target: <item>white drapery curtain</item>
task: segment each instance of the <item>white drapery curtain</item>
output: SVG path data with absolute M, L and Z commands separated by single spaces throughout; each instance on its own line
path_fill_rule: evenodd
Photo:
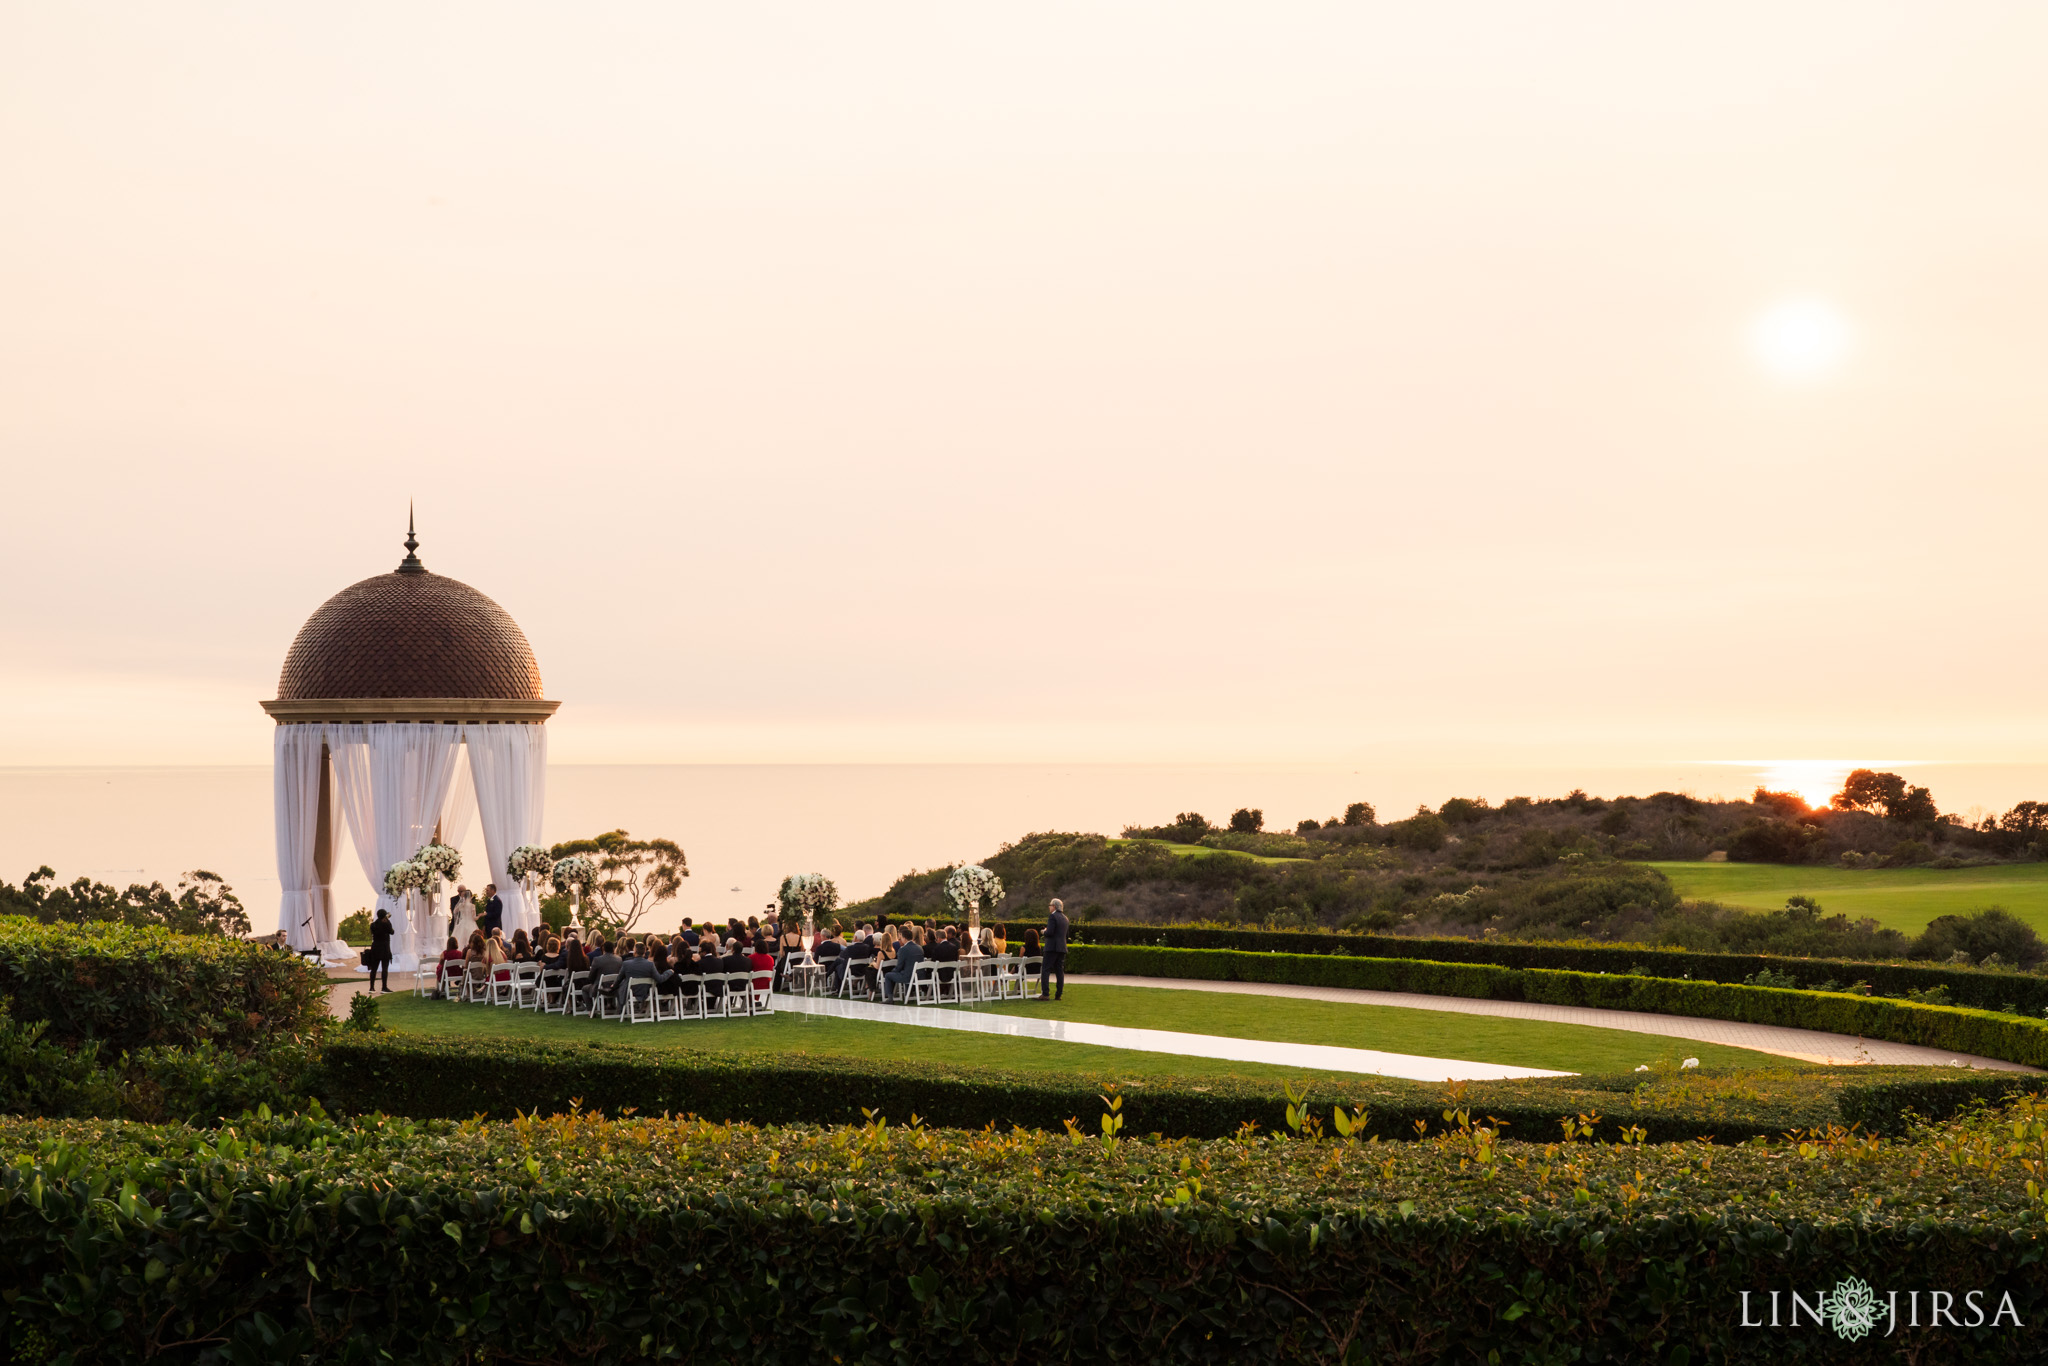
M 419 962 L 420 934 L 426 927 L 424 899 L 417 897 L 411 915 L 402 901 L 382 891 L 384 872 L 428 841 L 447 804 L 462 728 L 453 724 L 409 722 L 333 724 L 327 728 L 342 811 L 366 877 L 377 894 L 377 906 L 390 912 L 394 922 L 393 971 L 409 971 Z
M 321 833 L 319 829 L 323 747 L 327 728 L 321 723 L 277 725 L 274 743 L 274 799 L 277 863 L 282 892 L 279 925 L 292 949 L 306 951 L 336 937 L 331 888 L 321 885 L 315 856 Z M 328 848 L 334 845 L 336 811 L 329 805 Z
M 466 839 L 477 812 L 477 799 L 469 765 L 457 761 L 454 767 L 448 795 L 441 814 L 440 823 L 442 842 L 459 849 Z M 466 884 L 479 884 L 475 870 L 466 865 L 459 880 Z
M 489 873 L 469 879 L 473 887 L 495 882 L 503 900 L 505 933 L 521 928 L 531 933 L 540 925 L 539 906 L 528 897 L 520 879 L 511 878 L 505 869 L 513 849 L 522 844 L 540 844 L 545 792 L 547 742 L 544 725 L 528 723 L 467 724 L 463 730 L 490 869 Z

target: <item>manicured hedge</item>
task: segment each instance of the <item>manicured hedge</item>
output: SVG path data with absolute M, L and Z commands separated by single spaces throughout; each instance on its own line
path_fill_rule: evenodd
M 757 1054 L 504 1041 L 440 1041 L 390 1034 L 335 1034 L 325 1048 L 318 1090 L 325 1107 L 338 1113 L 505 1119 L 581 1109 L 609 1114 L 690 1114 L 709 1119 L 758 1123 L 861 1123 L 870 1111 L 900 1125 L 916 1117 L 929 1124 L 967 1129 L 1024 1127 L 1061 1131 L 1066 1121 L 1100 1113 L 1108 1075 L 1026 1073 L 792 1053 L 767 1060 Z M 1836 1123 L 1896 1133 L 1908 1107 L 1923 1117 L 1946 1117 L 1974 1103 L 2048 1087 L 2048 1077 L 1939 1068 L 1729 1069 L 1470 1083 L 1460 1092 L 1472 1109 L 1507 1121 L 1517 1137 L 1556 1133 L 1564 1117 L 1596 1113 L 1604 1117 L 1603 1134 L 1639 1125 L 1655 1140 L 1713 1137 L 1725 1143 Z M 1248 1123 L 1263 1131 L 1284 1126 L 1287 1103 L 1281 1085 L 1216 1078 L 1147 1078 L 1120 1081 L 1128 1132 L 1184 1137 L 1227 1137 Z M 1370 1111 L 1369 1132 L 1391 1139 L 1414 1139 L 1418 1119 L 1432 1132 L 1442 1127 L 1447 1087 L 1374 1076 L 1314 1081 L 1316 1103 L 1363 1105 Z
M 0 917 L 0 994 L 18 1021 L 49 1021 L 49 1038 L 60 1042 L 98 1041 L 110 1049 L 207 1043 L 242 1049 L 273 1038 L 311 1031 L 327 1017 L 328 989 L 324 975 L 295 955 L 233 938 L 182 935 L 156 928 L 47 924 L 22 917 Z
M 1075 946 L 1069 957 L 1070 970 L 1081 973 L 1299 984 L 1595 1007 L 1776 1025 L 1913 1044 L 2036 1066 L 2048 1066 L 2048 1022 L 1965 1008 L 1933 1006 L 1875 997 L 1646 977 L 1350 957 L 1116 946 Z
M 1905 1144 L 1820 1140 L 1746 1148 L 1498 1143 L 1470 1128 L 1429 1144 L 1074 1141 L 1056 1134 L 786 1129 L 584 1117 L 501 1124 L 337 1124 L 321 1118 L 252 1121 L 230 1132 L 69 1123 L 0 1123 L 0 1255 L 9 1271 L 3 1350 L 15 1361 L 481 1361 L 958 1362 L 1706 1363 L 2039 1361 L 2048 1309 L 2041 1214 L 1995 1115 Z M 1793 1289 L 1812 1302 L 1854 1276 L 1876 1290 L 1881 1314 L 1869 1335 L 1847 1340 L 1825 1325 L 1748 1328 Z M 1888 1328 L 1881 1308 L 1890 1291 L 1945 1291 L 1961 1324 L 1977 1291 L 1980 1328 Z M 2026 1148 L 2041 1147 L 2040 1124 L 2020 1116 Z
M 1323 932 L 1274 931 L 1094 923 L 1074 926 L 1075 945 L 1122 945 L 1335 955 L 1620 974 L 1640 971 L 1651 976 L 1737 983 L 1763 970 L 1790 975 L 1806 990 L 1830 981 L 1844 985 L 1867 981 L 1880 994 L 1900 995 L 1946 986 L 1955 1003 L 1994 1011 L 2013 1004 L 2023 1013 L 2039 1016 L 2048 1008 L 2048 976 L 1918 964 L 1695 952 L 1685 949 L 1592 943 L 1544 943 Z M 1026 928 L 1042 928 L 1042 922 L 1016 922 L 1006 932 L 1015 943 Z

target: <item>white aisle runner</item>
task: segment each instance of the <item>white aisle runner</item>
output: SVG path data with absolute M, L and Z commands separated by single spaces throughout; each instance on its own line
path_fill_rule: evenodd
M 871 1002 L 777 994 L 774 999 L 776 1011 L 1085 1044 L 1124 1049 L 1323 1070 L 1365 1073 L 1423 1081 L 1488 1080 L 1575 1075 L 1571 1073 L 1324 1045 L 1246 1039 L 920 1006 L 879 1005 Z

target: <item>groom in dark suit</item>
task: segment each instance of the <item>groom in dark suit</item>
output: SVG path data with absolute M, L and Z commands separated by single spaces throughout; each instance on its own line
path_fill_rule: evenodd
M 502 929 L 503 903 L 497 892 L 495 884 L 487 884 L 484 890 L 486 901 L 480 911 L 479 926 L 487 941 L 494 930 Z

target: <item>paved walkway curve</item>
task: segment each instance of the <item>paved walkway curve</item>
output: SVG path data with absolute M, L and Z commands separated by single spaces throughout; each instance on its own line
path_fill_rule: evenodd
M 1821 1064 L 1958 1065 L 2035 1074 L 2041 1070 L 2007 1061 L 1919 1046 L 1794 1028 L 1606 1009 L 1315 986 L 1075 973 L 1070 980 L 1079 983 L 1276 996 L 1534 1020 L 1607 1028 L 1726 1045 Z

